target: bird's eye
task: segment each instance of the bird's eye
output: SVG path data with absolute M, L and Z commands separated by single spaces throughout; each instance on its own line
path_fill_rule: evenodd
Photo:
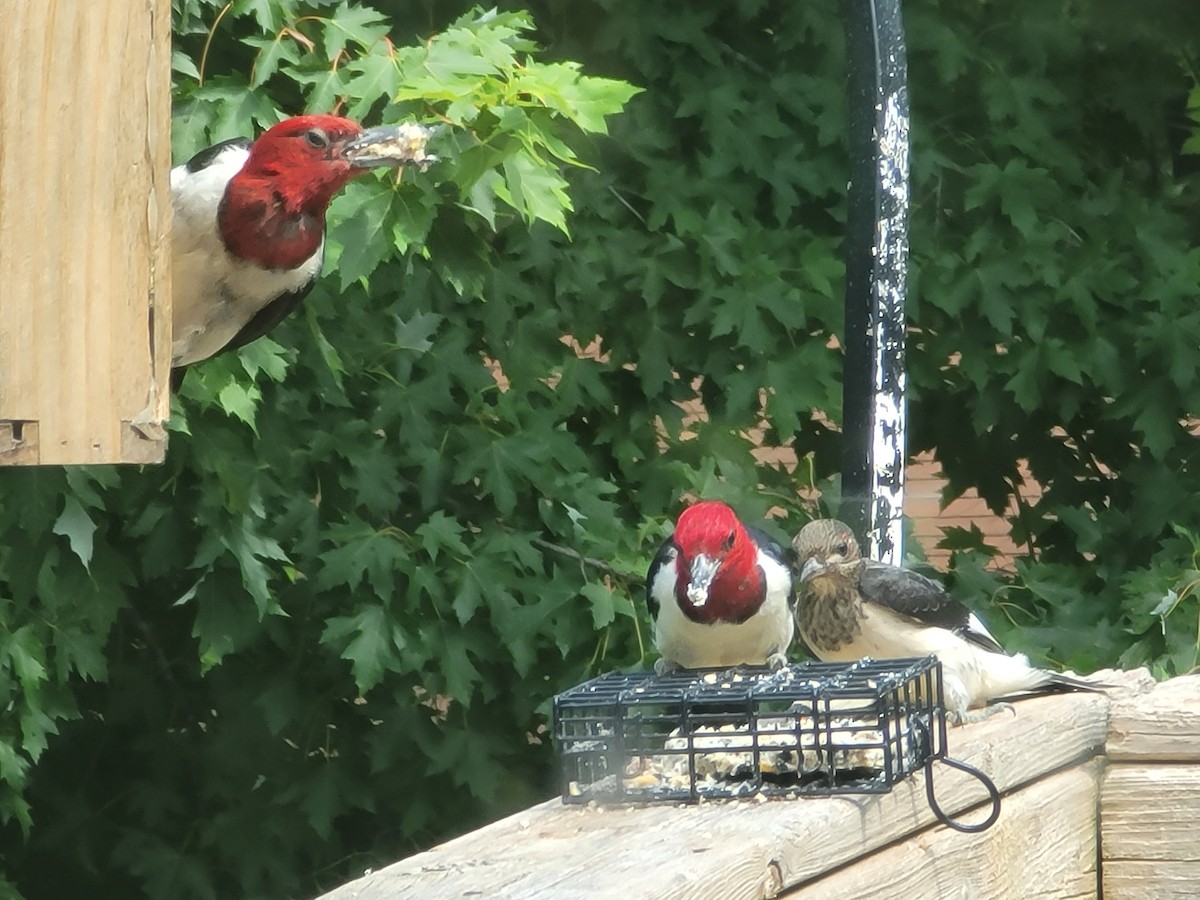
M 313 128 L 305 132 L 304 137 L 306 141 L 311 147 L 318 148 L 323 148 L 329 145 L 329 141 L 328 137 L 323 130 Z
M 736 536 L 735 532 L 731 531 L 723 542 L 722 546 L 724 550 L 729 551 L 734 545 Z
M 849 549 L 847 541 L 842 541 L 834 547 L 836 553 L 843 556 L 847 554 Z

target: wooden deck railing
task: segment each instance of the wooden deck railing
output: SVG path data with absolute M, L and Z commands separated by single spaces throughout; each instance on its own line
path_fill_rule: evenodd
M 987 772 L 1004 794 L 1001 819 L 985 833 L 963 834 L 938 825 L 926 801 L 922 775 L 902 782 L 889 794 L 613 808 L 565 806 L 557 798 L 355 880 L 324 896 L 322 900 L 491 898 L 721 900 L 744 898 L 996 898 L 1093 898 L 1102 881 L 1105 899 L 1200 897 L 1200 675 L 1156 685 L 1145 671 L 1104 673 L 1115 687 L 1108 696 L 1075 694 L 1025 700 L 981 723 L 949 730 L 949 754 Z M 986 795 L 977 781 L 937 763 L 934 767 L 938 799 L 948 815 L 969 821 L 983 818 Z

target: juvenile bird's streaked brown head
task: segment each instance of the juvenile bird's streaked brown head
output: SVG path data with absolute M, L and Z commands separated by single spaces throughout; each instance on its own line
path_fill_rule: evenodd
M 868 562 L 862 558 L 858 543 L 849 527 L 840 520 L 820 519 L 807 523 L 793 539 L 792 544 L 798 569 L 798 598 L 796 621 L 801 636 L 820 659 L 840 659 L 838 652 L 851 645 L 860 633 L 864 613 L 859 590 L 859 580 Z
M 807 523 L 793 539 L 792 547 L 795 554 L 798 573 L 802 582 L 829 568 L 855 562 L 861 559 L 860 547 L 849 526 L 836 519 L 819 519 Z

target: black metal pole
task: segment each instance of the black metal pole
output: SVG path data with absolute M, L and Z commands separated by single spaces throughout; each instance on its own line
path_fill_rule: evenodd
M 841 0 L 849 69 L 849 133 L 851 176 L 848 194 L 843 405 L 842 518 L 865 539 L 869 555 L 898 564 L 902 555 L 902 521 L 905 444 L 904 304 L 908 250 L 907 227 L 909 156 L 909 115 L 904 37 L 899 0 Z

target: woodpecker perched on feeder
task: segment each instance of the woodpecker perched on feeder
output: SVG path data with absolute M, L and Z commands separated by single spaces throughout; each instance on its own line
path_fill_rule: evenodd
M 997 699 L 1022 695 L 1076 691 L 1100 691 L 1103 686 L 1031 666 L 1024 654 L 1007 654 L 976 616 L 937 583 L 915 572 L 861 557 L 860 548 L 849 527 L 838 520 L 826 519 L 809 522 L 792 540 L 799 572 L 796 621 L 801 638 L 818 658 L 825 661 L 855 661 L 865 657 L 885 659 L 936 655 L 942 664 L 944 697 L 950 719 L 960 723 L 984 718 L 1007 705 L 968 713 Z
M 247 343 L 267 333 L 296 308 L 320 274 L 324 255 L 326 210 L 333 197 L 354 178 L 374 167 L 417 163 L 422 169 L 434 159 L 423 152 L 430 131 L 417 125 L 365 129 L 349 119 L 326 115 L 306 115 L 283 120 L 255 140 L 231 139 L 209 147 L 170 171 L 173 206 L 173 321 L 172 368 L 183 367 Z
M 731 666 L 741 664 L 783 666 L 794 634 L 792 576 L 781 547 L 763 532 L 742 524 L 729 506 L 717 501 L 701 501 L 686 509 L 679 518 L 673 535 L 662 544 L 651 564 L 646 579 L 646 598 L 655 626 L 655 643 L 662 657 L 655 666 L 660 674 L 679 668 Z

